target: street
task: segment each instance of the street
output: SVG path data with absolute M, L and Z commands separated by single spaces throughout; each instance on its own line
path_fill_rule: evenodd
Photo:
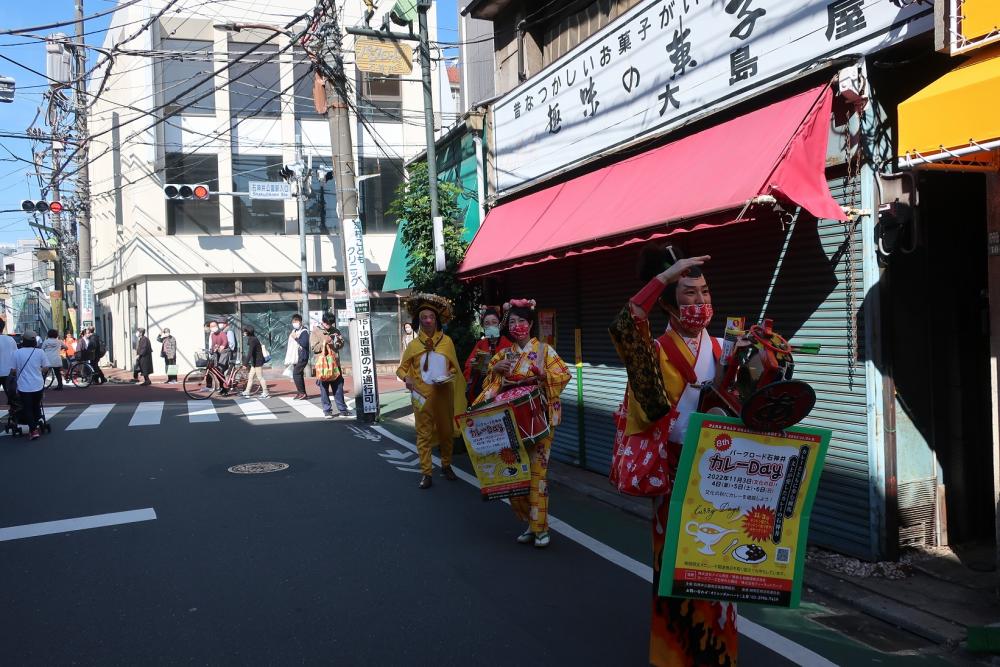
M 36 441 L 0 436 L 0 521 L 4 654 L 6 664 L 298 664 L 461 665 L 495 656 L 494 664 L 646 665 L 649 589 L 645 523 L 560 487 L 553 492 L 554 542 L 545 552 L 513 542 L 521 527 L 503 503 L 481 503 L 467 473 L 456 483 L 436 476 L 432 490 L 418 491 L 416 459 L 404 429 L 323 420 L 317 405 L 277 398 L 264 402 L 219 399 L 193 402 L 175 400 L 48 406 L 54 432 Z M 834 664 L 796 643 L 744 619 L 741 663 L 750 665 Z M 61 523 L 56 533 L 24 537 L 9 527 L 108 514 L 105 526 L 81 531 Z M 250 462 L 285 462 L 287 470 L 262 474 L 232 474 L 227 467 Z M 142 389 L 117 388 L 118 393 L 143 398 Z M 466 457 L 458 457 L 458 468 L 468 469 Z

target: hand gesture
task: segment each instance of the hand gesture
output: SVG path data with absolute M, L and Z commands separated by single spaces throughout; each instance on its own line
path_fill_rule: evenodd
M 505 359 L 494 364 L 493 371 L 505 376 L 509 374 L 512 369 L 513 363 L 509 359 Z
M 676 282 L 686 275 L 689 270 L 694 267 L 701 266 L 712 258 L 708 255 L 682 259 L 675 263 L 660 274 L 658 278 L 666 285 Z

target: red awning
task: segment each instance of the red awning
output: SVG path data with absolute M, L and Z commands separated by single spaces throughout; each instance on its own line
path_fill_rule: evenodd
M 825 166 L 833 93 L 827 84 L 714 127 L 496 207 L 491 210 L 469 248 L 460 270 L 465 279 L 567 256 L 621 246 L 679 232 L 743 221 L 748 202 L 761 195 L 771 195 L 800 206 L 818 218 L 845 220 L 842 210 L 831 196 L 826 181 Z

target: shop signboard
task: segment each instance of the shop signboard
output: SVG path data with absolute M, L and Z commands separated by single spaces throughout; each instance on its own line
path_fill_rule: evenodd
M 907 0 L 665 0 L 643 1 L 496 102 L 494 108 L 497 189 L 503 194 L 625 146 L 666 133 L 787 82 L 822 63 L 844 56 L 868 54 L 934 28 L 933 6 Z
M 724 600 L 787 607 L 799 605 L 810 515 L 831 434 L 830 430 L 798 427 L 774 434 L 748 430 L 739 418 L 694 414 L 687 431 L 670 504 L 659 591 L 662 596 Z
M 370 313 L 370 298 L 365 253 L 362 221 L 357 218 L 343 220 L 342 227 L 344 236 L 345 258 L 345 277 L 347 284 L 347 296 L 354 304 L 355 314 Z
M 512 410 L 505 404 L 480 409 L 456 416 L 456 422 L 460 428 L 474 469 L 480 484 L 481 496 L 484 500 L 491 500 L 528 495 L 530 490 L 530 471 L 528 455 L 523 443 Z
M 412 47 L 405 42 L 369 37 L 357 37 L 355 41 L 354 54 L 357 69 L 366 72 L 385 75 L 406 75 L 412 73 Z
M 995 0 L 937 0 L 934 4 L 935 12 L 935 44 L 937 49 L 953 56 L 962 54 L 1000 41 L 1000 3 Z

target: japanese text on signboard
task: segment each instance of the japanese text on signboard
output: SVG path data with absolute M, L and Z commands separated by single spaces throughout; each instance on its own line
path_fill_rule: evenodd
M 348 219 L 343 221 L 343 226 L 345 241 L 345 276 L 347 283 L 348 297 L 353 300 L 356 313 L 370 313 L 369 302 L 369 290 L 364 245 L 363 228 L 361 219 Z
M 357 319 L 359 347 L 358 354 L 358 364 L 361 374 L 362 397 L 363 411 L 367 414 L 376 413 L 378 409 L 378 401 L 376 393 L 376 384 L 371 323 L 370 317 L 365 316 Z

